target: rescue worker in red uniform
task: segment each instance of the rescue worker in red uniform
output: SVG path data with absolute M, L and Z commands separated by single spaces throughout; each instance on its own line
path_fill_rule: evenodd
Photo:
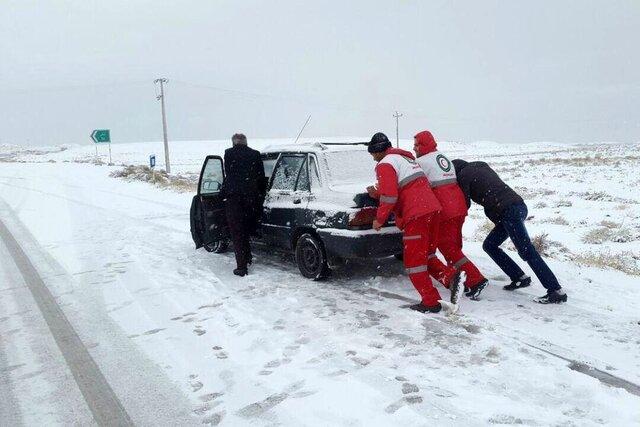
M 446 156 L 437 150 L 437 144 L 432 134 L 428 131 L 422 131 L 414 136 L 414 148 L 417 158 L 417 162 L 425 173 L 430 183 L 432 190 L 442 207 L 439 219 L 437 248 L 444 257 L 448 265 L 466 272 L 465 295 L 473 299 L 477 298 L 489 282 L 478 269 L 463 253 L 462 228 L 468 209 L 465 197 L 457 182 L 456 173 L 452 163 Z M 449 284 L 439 278 L 446 280 L 446 266 L 433 253 L 434 258 L 432 270 L 435 278 L 446 286 Z
M 410 307 L 416 311 L 437 313 L 442 309 L 440 293 L 433 285 L 430 276 L 429 255 L 434 254 L 436 249 L 438 217 L 441 206 L 431 189 L 428 179 L 410 152 L 394 148 L 384 133 L 376 133 L 369 144 L 368 149 L 376 162 L 377 189 L 371 186 L 367 189 L 370 195 L 379 199 L 379 205 L 373 226 L 374 230 L 380 230 L 393 211 L 395 218 L 395 223 L 403 232 L 403 257 L 404 265 L 411 281 L 421 297 L 421 302 Z M 450 288 L 452 303 L 457 304 L 460 290 L 459 274 L 451 267 L 452 281 Z

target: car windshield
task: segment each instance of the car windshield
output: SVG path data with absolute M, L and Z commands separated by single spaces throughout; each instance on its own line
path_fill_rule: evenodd
M 326 154 L 329 170 L 329 176 L 331 183 L 339 185 L 343 184 L 362 183 L 372 183 L 376 181 L 375 170 L 376 163 L 368 152 L 363 150 L 345 151 L 330 152 Z

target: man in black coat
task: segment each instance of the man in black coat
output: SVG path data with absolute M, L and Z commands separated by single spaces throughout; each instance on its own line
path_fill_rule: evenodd
M 511 279 L 511 284 L 504 286 L 505 290 L 513 290 L 531 285 L 531 280 L 522 270 L 499 246 L 508 238 L 511 239 L 521 258 L 527 262 L 541 283 L 547 290 L 546 296 L 535 299 L 542 304 L 567 302 L 567 296 L 562 289 L 553 273 L 532 244 L 524 223 L 528 213 L 527 207 L 523 200 L 515 191 L 502 181 L 495 171 L 486 162 L 467 162 L 456 158 L 453 162 L 456 172 L 458 183 L 465 195 L 468 207 L 472 200 L 484 207 L 485 215 L 496 225 L 483 242 L 483 249 L 494 261 Z
M 226 199 L 225 204 L 228 225 L 234 249 L 237 267 L 233 273 L 241 277 L 248 273 L 247 266 L 252 263 L 252 257 L 249 239 L 251 234 L 255 232 L 260 218 L 265 195 L 265 186 L 266 182 L 264 168 L 260 152 L 248 147 L 246 136 L 242 134 L 235 134 L 232 138 L 233 146 L 225 151 L 224 158 L 225 178 L 223 191 Z

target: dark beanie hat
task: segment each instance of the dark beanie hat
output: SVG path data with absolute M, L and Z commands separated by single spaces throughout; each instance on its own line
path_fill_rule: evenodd
M 383 152 L 392 147 L 392 145 L 387 136 L 383 133 L 379 132 L 379 133 L 374 134 L 368 146 L 368 153 L 378 153 Z

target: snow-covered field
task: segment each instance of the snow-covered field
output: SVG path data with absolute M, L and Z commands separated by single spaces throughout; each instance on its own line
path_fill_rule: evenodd
M 528 230 L 544 248 L 548 261 L 570 298 L 566 305 L 542 306 L 531 300 L 545 291 L 539 284 L 510 294 L 500 289 L 509 281 L 480 249 L 487 223 L 480 208 L 473 207 L 464 228 L 466 253 L 492 281 L 479 302 L 463 300 L 460 316 L 424 315 L 400 307 L 418 298 L 398 261 L 389 258 L 375 263 L 357 262 L 339 270 L 326 282 L 313 282 L 300 277 L 292 258 L 258 249 L 249 277 L 233 277 L 234 257 L 194 250 L 189 231 L 190 194 L 108 177 L 123 164 L 146 164 L 152 152 L 162 168 L 162 142 L 112 145 L 114 166 L 94 165 L 95 147 L 87 145 L 25 150 L 0 145 L 0 211 L 3 221 L 21 244 L 134 421 L 143 425 L 185 424 L 326 425 L 640 425 L 640 251 L 640 144 L 557 144 L 442 143 L 439 148 L 453 158 L 488 161 L 525 199 L 529 207 Z M 38 326 L 37 309 L 21 308 L 29 297 L 10 283 L 11 268 L 0 265 L 0 369 L 0 381 L 9 389 L 25 425 L 83 423 L 85 409 L 56 352 L 42 353 L 47 327 Z M 205 154 L 222 154 L 228 141 L 171 142 L 173 170 L 186 176 L 198 173 Z M 260 140 L 249 144 L 259 149 L 285 140 Z M 101 159 L 106 160 L 106 146 L 100 146 Z

